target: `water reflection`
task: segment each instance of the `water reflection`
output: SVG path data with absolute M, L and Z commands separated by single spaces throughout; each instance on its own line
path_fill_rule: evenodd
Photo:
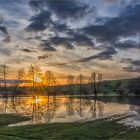
M 42 96 L 24 97 L 4 98 L 0 98 L 0 113 L 17 113 L 26 116 L 30 116 L 32 119 L 32 124 L 39 123 L 62 122 L 68 122 L 86 120 L 93 119 L 99 117 L 106 116 L 118 113 L 125 112 L 131 110 L 136 111 L 139 115 L 140 113 L 140 108 L 139 103 L 140 105 L 140 100 L 136 99 L 134 104 L 130 104 L 130 100 L 128 99 L 127 98 L 127 103 L 124 104 L 117 102 L 117 99 L 108 100 L 94 99 L 75 98 L 71 96 L 69 97 L 51 96 L 47 95 L 49 96 Z

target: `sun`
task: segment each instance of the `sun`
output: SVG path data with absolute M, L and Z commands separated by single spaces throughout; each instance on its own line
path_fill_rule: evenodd
M 36 83 L 41 83 L 42 82 L 42 78 L 41 78 L 37 76 L 36 76 L 34 80 Z

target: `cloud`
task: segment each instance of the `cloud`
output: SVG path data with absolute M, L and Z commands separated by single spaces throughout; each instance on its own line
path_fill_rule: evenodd
M 89 6 L 89 5 L 85 3 L 83 3 L 77 0 L 72 0 L 68 1 L 64 0 L 60 0 L 58 3 L 58 0 L 38 0 L 40 1 L 34 0 L 30 0 L 30 2 L 29 3 L 33 10 L 38 11 L 38 10 L 42 10 L 46 8 L 50 11 L 54 13 L 56 15 L 61 18 L 75 18 L 80 17 L 88 13 L 89 11 L 90 13 Z
M 85 35 L 76 33 L 72 33 L 70 37 L 64 37 L 56 36 L 52 37 L 49 39 L 47 40 L 50 42 L 54 45 L 56 46 L 61 45 L 65 47 L 67 49 L 74 49 L 74 45 L 72 44 L 75 44 L 75 46 L 79 45 L 83 45 L 87 46 L 94 47 L 94 43 L 91 38 L 90 38 Z
M 10 49 L 3 47 L 0 48 L 0 53 L 6 55 L 7 56 L 11 56 L 12 52 Z
M 123 70 L 129 72 L 140 72 L 140 67 L 137 67 L 129 66 L 127 67 L 123 67 Z
M 125 67 L 123 67 L 124 72 L 125 71 L 132 72 L 140 72 L 140 60 L 137 60 L 127 59 L 127 62 L 129 62 L 129 66 Z
M 140 66 L 140 60 L 135 60 L 130 62 L 132 63 L 132 64 L 136 66 Z
M 120 0 L 103 0 L 104 2 L 109 3 L 116 3 Z
M 5 38 L 3 41 L 6 42 L 10 42 L 11 40 L 11 39 L 8 32 L 7 28 L 4 24 L 3 26 L 3 18 L 1 18 L 0 21 L 0 30 L 3 34 L 4 32 Z
M 55 37 L 51 37 L 49 40 L 49 42 L 50 42 L 54 45 L 56 46 L 61 45 L 67 49 L 74 49 L 74 47 L 70 42 L 71 39 L 66 37 L 53 36 Z
M 49 58 L 49 56 L 45 54 L 46 55 L 42 55 L 38 56 L 38 59 L 41 60 L 48 58 Z
M 5 26 L 0 26 L 0 30 L 5 34 L 8 35 L 8 32 Z
M 38 33 L 36 32 L 43 32 L 47 29 L 49 29 L 50 32 L 52 32 L 53 36 L 49 38 L 47 35 L 46 40 L 46 42 L 41 43 L 40 46 L 49 51 L 53 51 L 57 50 L 54 48 L 57 46 L 62 46 L 66 48 L 67 49 L 74 49 L 76 44 L 77 45 L 94 46 L 92 39 L 87 36 L 83 34 L 76 33 L 77 31 L 69 26 L 67 25 L 68 21 L 66 22 L 65 18 L 69 18 L 76 19 L 76 21 L 79 16 L 80 18 L 84 15 L 86 16 L 87 13 L 90 12 L 89 4 L 83 2 L 78 0 L 74 0 L 68 1 L 62 0 L 58 2 L 57 0 L 30 0 L 29 4 L 34 11 L 35 11 L 35 15 L 30 18 L 30 22 L 32 22 L 26 27 L 26 31 Z M 54 18 L 54 15 L 58 17 Z M 38 40 L 42 40 L 41 38 Z M 47 46 L 47 47 L 43 47 L 45 46 Z M 42 37 L 43 38 L 44 40 L 44 37 Z
M 45 40 L 44 41 L 43 40 L 41 44 L 40 42 L 41 49 L 43 49 L 43 51 L 47 51 L 52 52 L 56 51 L 56 50 L 53 46 L 52 47 L 50 43 Z
M 5 39 L 4 38 L 3 42 L 8 43 L 11 41 L 11 38 L 8 34 Z
M 135 48 L 140 49 L 140 43 L 137 43 L 133 41 L 127 40 L 129 41 L 121 42 L 117 42 L 114 46 L 117 48 L 125 50 L 126 49 Z
M 76 45 L 81 45 L 92 46 L 93 48 L 94 44 L 92 40 L 92 39 L 87 36 L 82 34 L 74 33 L 73 36 L 74 37 L 70 40 L 75 42 L 78 44 Z
M 117 40 L 119 36 L 120 37 L 123 37 L 131 35 L 137 35 L 135 34 L 140 33 L 140 27 L 139 29 L 140 21 L 140 4 L 135 4 L 137 5 L 130 5 L 123 9 L 120 13 L 118 17 L 104 19 L 104 18 L 101 20 L 105 21 L 101 24 L 94 25 L 90 25 L 80 30 L 87 34 L 96 38 L 97 38 L 98 41 L 104 41 L 113 42 Z
M 32 22 L 26 27 L 27 32 L 28 31 L 42 31 L 46 29 L 52 22 L 51 17 L 51 13 L 50 12 L 45 10 L 46 11 L 41 11 L 41 12 L 31 17 L 30 21 Z
M 25 49 L 21 49 L 21 51 L 28 53 L 37 52 L 36 50 L 33 50 L 26 48 Z
M 112 47 L 108 47 L 107 50 L 103 51 L 104 52 L 99 53 L 96 55 L 91 56 L 78 60 L 78 62 L 87 62 L 93 59 L 102 59 L 100 60 L 105 59 L 111 59 L 112 57 L 112 55 L 117 54 L 117 51 Z
M 56 15 L 63 18 L 67 18 L 67 17 L 71 18 L 75 18 L 79 17 L 78 18 L 88 13 L 89 11 L 88 9 L 89 7 L 90 6 L 84 3 L 80 3 L 79 1 L 73 0 L 69 1 L 63 0 L 59 1 L 59 4 L 57 0 L 46 0 L 46 3 L 49 9 L 53 11 Z

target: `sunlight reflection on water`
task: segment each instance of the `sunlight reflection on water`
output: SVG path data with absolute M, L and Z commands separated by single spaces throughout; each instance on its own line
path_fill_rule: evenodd
M 130 102 L 126 102 L 122 100 L 122 101 L 118 99 L 101 99 L 95 100 L 91 98 L 92 99 L 79 98 L 60 96 L 36 96 L 32 97 L 20 97 L 4 99 L 5 98 L 0 98 L 0 113 L 16 113 L 20 114 L 24 116 L 30 116 L 33 120 L 29 123 L 35 123 L 33 124 L 39 123 L 68 122 L 73 122 L 77 121 L 90 120 L 101 117 L 108 116 L 114 114 L 124 113 L 130 111 L 139 111 L 139 104 L 130 104 Z

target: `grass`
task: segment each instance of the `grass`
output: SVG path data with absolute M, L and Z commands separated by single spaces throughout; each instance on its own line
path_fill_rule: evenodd
M 133 129 L 129 130 L 129 128 L 121 124 L 116 123 L 116 121 L 109 121 L 105 119 L 101 119 L 103 120 L 97 120 L 88 122 L 80 123 L 61 123 L 49 124 L 33 125 L 14 127 L 0 127 L 0 140 L 37 140 L 35 139 L 42 140 L 139 140 L 140 138 L 140 129 Z M 11 121 L 8 121 L 11 123 L 13 119 L 14 118 L 13 115 L 6 117 L 10 119 Z M 1 119 L 2 118 L 0 114 L 0 119 L 1 124 L 5 124 L 1 122 L 5 119 Z M 127 133 L 121 134 L 119 133 L 127 131 Z
M 30 119 L 30 118 L 17 115 L 13 114 L 0 114 L 0 127 L 3 126 L 5 126 L 11 124 L 17 123 L 22 121 L 26 121 Z

